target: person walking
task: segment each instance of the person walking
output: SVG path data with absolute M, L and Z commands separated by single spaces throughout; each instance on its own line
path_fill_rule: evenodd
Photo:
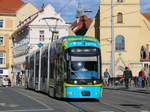
M 131 70 L 128 69 L 128 67 L 125 67 L 125 69 L 123 73 L 123 75 L 125 82 L 125 86 L 128 90 L 130 83 L 129 85 L 130 81 L 131 77 L 132 77 L 132 73 Z
M 142 82 L 142 86 L 144 89 L 145 85 L 145 73 L 143 68 L 139 73 L 140 78 L 141 76 Z
M 137 87 L 140 88 L 142 87 L 142 78 L 140 74 L 140 71 L 137 79 Z
M 109 85 L 109 81 L 110 75 L 108 71 L 108 69 L 106 69 L 104 73 L 104 85 L 107 86 Z
M 133 86 L 133 84 L 132 81 L 133 83 L 132 76 L 132 72 L 128 66 L 129 74 L 129 87 Z

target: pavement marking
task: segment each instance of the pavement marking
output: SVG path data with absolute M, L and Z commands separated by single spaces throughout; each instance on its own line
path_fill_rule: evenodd
M 43 112 L 48 111 L 52 111 L 54 109 L 26 109 L 22 110 L 6 110 L 0 111 L 1 112 L 36 112 L 45 111 Z
M 20 94 L 27 97 L 32 100 L 33 100 L 47 108 L 48 109 L 53 110 L 55 110 L 46 104 L 36 99 L 31 96 L 29 96 L 21 92 L 19 92 L 15 90 L 13 90 Z
M 98 111 L 101 112 L 115 112 L 113 111 Z
M 119 110 L 123 112 L 128 112 L 126 110 L 116 105 L 114 105 L 107 103 L 103 101 L 104 102 L 100 102 L 103 104 L 115 109 Z
M 16 104 L 11 104 L 7 106 L 10 107 L 14 108 L 20 106 Z
M 0 103 L 0 106 L 5 107 L 6 105 L 6 103 Z
M 0 106 L 5 107 L 17 107 L 20 106 L 16 104 L 12 104 L 0 103 Z
M 141 110 L 141 112 L 150 112 L 150 111 L 146 110 Z

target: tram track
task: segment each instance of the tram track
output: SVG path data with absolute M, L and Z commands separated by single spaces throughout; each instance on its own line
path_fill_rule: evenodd
M 99 107 L 101 106 L 99 105 L 104 105 L 108 107 L 104 110 L 105 109 L 101 110 L 100 108 L 96 110 L 91 111 L 91 110 L 88 109 L 90 108 L 85 108 L 81 105 L 71 102 L 67 102 L 68 105 L 72 106 L 72 107 L 77 109 L 78 111 L 79 112 L 129 112 L 127 111 L 122 108 L 112 105 L 107 103 L 101 102 L 96 103 L 96 106 Z M 91 105 L 87 105 L 86 107 L 88 107 L 92 108 Z M 95 103 L 94 104 L 95 106 Z
M 120 112 L 129 112 L 117 106 L 112 105 L 107 103 L 101 102 L 103 104 L 115 109 L 116 110 L 118 110 Z
M 53 108 L 53 110 L 65 110 L 65 112 L 145 112 L 149 112 L 149 110 L 149 106 L 142 102 L 143 103 L 137 103 L 137 102 L 139 97 L 139 102 L 140 100 L 141 102 L 143 97 L 145 102 L 144 96 L 140 96 L 138 93 L 138 98 L 137 98 L 133 96 L 136 94 L 131 94 L 132 100 L 130 100 L 130 93 L 122 94 L 125 92 L 122 92 L 118 93 L 110 91 L 113 93 L 109 94 L 105 94 L 101 100 L 99 102 L 95 100 L 91 100 L 87 99 L 86 100 L 80 99 L 76 100 L 66 99 L 58 99 L 48 98 L 48 96 L 42 94 L 36 93 L 31 92 L 33 91 L 27 91 L 23 89 L 21 89 L 17 90 L 17 89 L 13 91 L 19 91 L 24 93 L 25 94 L 30 97 L 31 95 L 31 98 L 34 94 L 34 98 L 40 101 L 39 104 L 43 105 L 44 107 L 48 108 L 49 106 Z M 117 97 L 121 94 L 123 96 L 119 97 Z M 109 91 L 106 92 L 109 93 Z M 111 95 L 114 94 L 116 95 Z M 129 97 L 129 101 L 128 99 Z M 135 100 L 136 98 L 137 100 Z M 146 111 L 144 110 L 148 110 Z M 110 96 L 112 97 L 109 97 Z
M 91 112 L 87 110 L 86 110 L 83 108 L 82 108 L 79 106 L 71 102 L 66 102 L 66 103 L 74 108 L 75 108 L 79 111 L 77 112 Z

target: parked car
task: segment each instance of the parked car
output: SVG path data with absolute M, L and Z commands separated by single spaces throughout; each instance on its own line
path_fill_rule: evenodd
M 2 80 L 2 86 L 5 87 L 9 86 L 9 84 L 8 77 L 3 77 Z

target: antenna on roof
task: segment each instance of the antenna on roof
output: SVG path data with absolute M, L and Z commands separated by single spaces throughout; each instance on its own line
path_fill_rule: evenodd
M 44 9 L 45 6 L 44 1 L 45 0 L 42 0 L 42 4 L 41 9 Z
M 77 8 L 76 17 L 77 18 L 81 17 L 83 14 L 83 9 L 82 9 L 80 0 L 78 0 L 78 4 Z

